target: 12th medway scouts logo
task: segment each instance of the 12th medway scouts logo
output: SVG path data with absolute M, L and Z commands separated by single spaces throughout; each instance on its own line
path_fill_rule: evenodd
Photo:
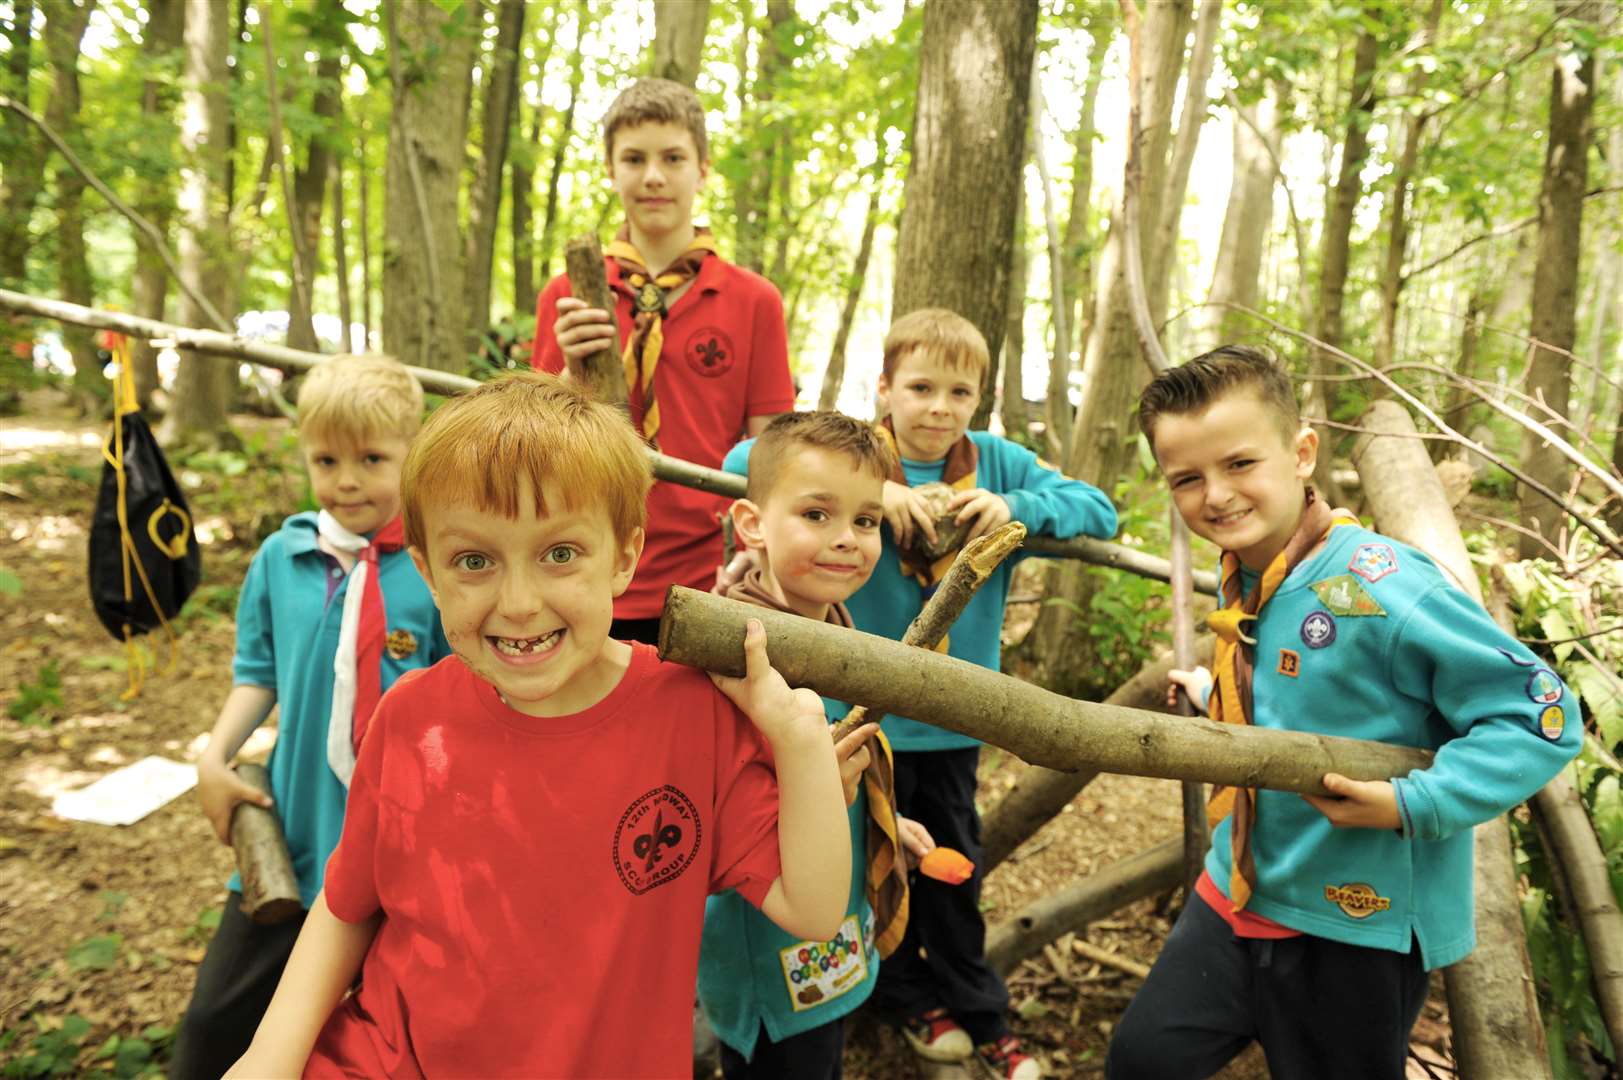
M 615 831 L 613 851 L 616 870 L 622 882 L 633 895 L 641 895 L 680 876 L 693 860 L 699 849 L 702 828 L 694 803 L 682 792 L 672 785 L 665 785 L 640 796 L 622 815 Z
M 1365 919 L 1378 912 L 1390 910 L 1391 899 L 1380 896 L 1371 885 L 1359 882 L 1325 886 L 1324 894 L 1327 901 L 1338 906 L 1348 916 L 1355 919 Z

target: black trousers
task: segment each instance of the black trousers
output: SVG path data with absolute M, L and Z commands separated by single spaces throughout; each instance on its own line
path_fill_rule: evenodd
M 217 1080 L 247 1049 L 271 999 L 303 923 L 303 916 L 272 926 L 258 926 L 241 912 L 242 894 L 233 891 L 227 897 L 221 921 L 199 967 L 196 986 L 178 1031 L 168 1075 L 173 1080 Z
M 878 1010 L 897 1019 L 905 1019 L 943 1005 L 977 1045 L 995 1041 L 1010 1032 L 1005 1017 L 1009 997 L 1001 976 L 988 965 L 985 955 L 985 923 L 979 905 L 984 870 L 980 820 L 974 801 L 979 747 L 950 750 L 894 753 L 898 813 L 921 822 L 939 845 L 959 850 L 977 866 L 971 880 L 955 886 L 914 874 L 911 881 L 909 922 L 901 945 L 882 964 L 872 1000 Z
M 635 641 L 658 646 L 659 617 L 637 619 L 616 619 L 612 621 L 609 635 L 612 639 L 622 641 Z
M 1262 1044 L 1274 1080 L 1400 1080 L 1404 1075 L 1409 1035 L 1429 989 L 1417 946 L 1407 954 L 1346 944 L 1308 935 L 1278 940 L 1239 939 L 1205 901 L 1190 899 L 1146 980 L 1116 1028 L 1106 1063 L 1107 1080 L 1202 1078 L 1212 1075 L 1254 1040 Z
M 842 1018 L 773 1043 L 763 1025 L 754 1048 L 753 1058 L 746 1061 L 742 1055 L 724 1043 L 720 1043 L 720 1058 L 725 1080 L 840 1080 L 845 1022 Z

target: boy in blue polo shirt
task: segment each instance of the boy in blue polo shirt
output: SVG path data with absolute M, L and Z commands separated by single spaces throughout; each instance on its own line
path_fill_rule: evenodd
M 228 842 L 231 813 L 240 801 L 274 807 L 281 821 L 306 909 L 321 889 L 324 869 L 342 829 L 348 784 L 360 740 L 378 698 L 401 675 L 451 655 L 431 596 L 402 544 L 399 479 L 407 448 L 422 422 L 423 391 L 405 367 L 383 356 L 337 356 L 311 371 L 298 395 L 300 440 L 318 512 L 294 514 L 257 551 L 240 592 L 232 687 L 199 763 L 199 796 L 206 816 L 221 842 Z M 171 1073 L 174 1078 L 218 1077 L 247 1049 L 297 937 L 303 919 L 259 927 L 241 912 L 241 879 L 233 874 L 220 924 L 201 964 L 194 993 L 178 1033 Z M 278 738 L 269 762 L 272 799 L 239 780 L 229 763 L 249 736 L 279 704 Z
M 1318 452 L 1316 432 L 1300 423 L 1290 378 L 1258 350 L 1227 345 L 1158 376 L 1143 392 L 1138 417 L 1189 529 L 1222 547 L 1222 600 L 1235 616 L 1218 620 L 1217 674 L 1174 671 L 1172 679 L 1222 721 L 1424 747 L 1437 752 L 1432 766 L 1389 781 L 1359 782 L 1330 772 L 1322 779 L 1331 796 L 1225 789 L 1214 795 L 1209 815 L 1219 817 L 1195 899 L 1187 904 L 1150 974 L 1116 1029 L 1106 1067 L 1111 1079 L 1209 1076 L 1254 1039 L 1262 1044 L 1274 1077 L 1399 1079 L 1404 1075 L 1409 1032 L 1427 994 L 1427 972 L 1464 958 L 1474 946 L 1471 829 L 1531 796 L 1578 752 L 1583 731 L 1577 704 L 1561 681 L 1419 551 L 1362 528 L 1350 514 L 1329 510 L 1308 486 Z

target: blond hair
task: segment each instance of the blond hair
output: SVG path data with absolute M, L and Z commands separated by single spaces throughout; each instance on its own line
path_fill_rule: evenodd
M 401 491 L 406 543 L 426 552 L 425 505 L 470 504 L 480 510 L 516 519 L 524 480 L 528 479 L 538 515 L 550 513 L 542 492 L 551 491 L 563 501 L 563 511 L 576 511 L 595 504 L 605 508 L 617 540 L 623 542 L 645 522 L 645 498 L 653 479 L 642 442 L 621 411 L 590 399 L 582 390 L 551 375 L 522 370 L 499 378 L 446 402 L 428 420 L 407 455 L 402 471 Z
M 354 439 L 395 435 L 409 441 L 421 427 L 424 402 L 423 390 L 414 376 L 397 360 L 380 354 L 338 354 L 314 367 L 304 378 L 297 391 L 298 425 L 301 436 L 336 436 Z
M 783 414 L 770 423 L 751 448 L 747 497 L 758 505 L 765 505 L 787 461 L 794 450 L 810 447 L 846 455 L 858 472 L 865 473 L 882 482 L 890 477 L 894 459 L 889 449 L 869 424 L 830 410 Z
M 602 126 L 606 157 L 612 161 L 615 134 L 623 128 L 635 127 L 647 123 L 665 123 L 684 127 L 692 136 L 699 163 L 709 162 L 708 142 L 703 108 L 693 90 L 685 85 L 668 79 L 650 77 L 636 80 L 617 96 L 603 118 Z
M 883 375 L 890 380 L 902 358 L 915 351 L 924 351 L 954 369 L 968 369 L 983 382 L 990 364 L 989 351 L 984 336 L 971 322 L 954 312 L 943 308 L 926 308 L 913 311 L 895 320 L 886 336 L 883 348 Z

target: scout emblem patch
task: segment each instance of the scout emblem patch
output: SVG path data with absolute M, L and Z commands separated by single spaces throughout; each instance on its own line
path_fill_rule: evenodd
M 1334 614 L 1340 616 L 1386 616 L 1386 612 L 1359 580 L 1348 574 L 1343 574 L 1315 583 L 1312 587 L 1324 605 Z
M 1556 741 L 1560 739 L 1564 731 L 1565 718 L 1563 709 L 1558 705 L 1550 705 L 1541 712 L 1539 719 L 1540 732 L 1550 741 Z
M 790 1001 L 795 1012 L 804 1011 L 848 992 L 864 983 L 868 970 L 862 935 L 856 915 L 848 915 L 834 939 L 826 942 L 803 941 L 779 951 Z
M 386 648 L 390 656 L 397 660 L 404 660 L 413 655 L 417 650 L 418 643 L 415 637 L 408 629 L 396 629 L 388 634 L 385 641 Z
M 1350 571 L 1371 582 L 1375 582 L 1399 569 L 1394 550 L 1389 545 L 1381 543 L 1371 543 L 1358 546 L 1347 566 Z
M 635 304 L 637 312 L 650 313 L 663 315 L 665 311 L 665 292 L 652 280 L 647 280 L 635 294 Z
M 1334 617 L 1323 611 L 1312 611 L 1303 621 L 1300 628 L 1301 639 L 1309 648 L 1318 649 L 1326 647 L 1334 642 L 1337 631 Z
M 1354 919 L 1364 919 L 1378 912 L 1390 910 L 1391 900 L 1378 895 L 1375 889 L 1367 883 L 1347 883 L 1339 886 L 1325 885 L 1324 895 L 1327 901 L 1337 906 L 1348 916 Z
M 1300 655 L 1295 651 L 1288 649 L 1280 649 L 1278 672 L 1289 677 L 1295 678 L 1299 676 L 1300 670 Z
M 1530 673 L 1526 686 L 1526 694 L 1530 700 L 1539 705 L 1551 705 L 1559 702 L 1563 694 L 1563 686 L 1554 673 L 1545 668 L 1536 668 Z

